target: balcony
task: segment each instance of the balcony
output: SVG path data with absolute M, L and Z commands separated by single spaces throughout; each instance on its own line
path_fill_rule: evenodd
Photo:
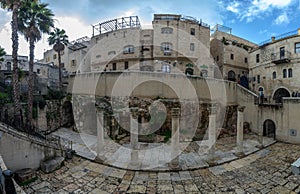
M 281 51 L 277 53 L 272 53 L 271 55 L 271 59 L 272 63 L 278 64 L 289 63 L 290 61 L 291 53 L 287 51 Z

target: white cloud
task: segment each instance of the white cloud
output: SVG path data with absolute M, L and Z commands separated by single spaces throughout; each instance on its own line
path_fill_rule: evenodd
M 236 2 L 232 2 L 229 6 L 228 5 L 226 9 L 228 9 L 226 10 L 233 12 L 234 13 L 238 13 L 241 11 L 239 9 L 240 3 Z
M 283 8 L 290 5 L 292 2 L 292 0 L 254 0 L 252 4 L 260 11 L 264 11 L 270 8 L 271 7 L 279 8 Z
M 69 38 L 69 42 L 70 41 L 80 38 L 84 36 L 88 36 L 91 37 L 92 33 L 92 27 L 89 25 L 84 23 L 80 18 L 76 17 L 65 16 L 63 17 L 55 17 L 55 19 L 57 22 L 56 21 L 55 26 L 61 29 L 64 29 Z
M 55 21 L 55 26 L 61 29 L 64 29 L 69 38 L 69 42 L 70 41 L 80 38 L 84 36 L 89 36 L 89 38 L 92 34 L 92 28 L 91 26 L 86 24 L 76 17 L 71 17 L 67 16 L 69 17 L 55 17 L 56 23 Z M 5 50 L 7 54 L 11 54 L 12 52 L 11 29 L 10 21 L 9 23 L 8 21 L 0 31 L 0 45 L 5 48 Z M 35 59 L 41 59 L 43 58 L 43 54 L 46 50 L 51 48 L 48 44 L 48 35 L 43 35 L 42 40 L 36 43 L 35 48 Z M 19 55 L 23 55 L 28 56 L 29 54 L 29 45 L 21 34 L 19 34 L 19 49 L 18 51 Z
M 263 15 L 271 12 L 275 9 L 284 9 L 291 5 L 294 1 L 295 0 L 252 0 L 250 1 L 243 1 L 245 2 L 240 1 L 238 2 L 234 1 L 227 6 L 226 9 L 227 10 L 232 12 L 235 13 L 240 20 L 246 20 L 246 22 L 252 22 L 255 18 L 262 17 L 263 17 Z M 289 22 L 289 21 L 286 15 L 282 15 L 278 20 L 278 22 L 280 22 L 284 23 Z
M 284 12 L 284 13 L 278 16 L 274 21 L 276 25 L 287 24 L 290 22 L 290 21 L 286 12 Z

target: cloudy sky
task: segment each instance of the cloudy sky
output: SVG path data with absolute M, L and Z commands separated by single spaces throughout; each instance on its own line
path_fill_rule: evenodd
M 86 36 L 92 37 L 92 29 L 91 25 L 108 20 L 124 16 L 136 15 L 140 18 L 143 28 L 150 28 L 154 13 L 171 13 L 191 16 L 208 24 L 212 27 L 217 24 L 221 24 L 232 28 L 232 33 L 256 43 L 259 43 L 271 37 L 295 30 L 300 27 L 300 0 L 162 0 L 68 0 L 40 0 L 49 4 L 49 8 L 54 11 L 57 27 L 65 29 L 70 40 L 74 40 L 81 37 Z M 0 46 L 5 48 L 7 53 L 11 54 L 11 32 L 10 27 L 11 13 L 4 10 L 0 10 Z M 43 52 L 49 48 L 46 34 L 41 41 L 36 44 L 36 58 L 39 59 L 43 58 Z M 28 45 L 22 36 L 20 36 L 19 54 L 24 55 L 28 55 Z

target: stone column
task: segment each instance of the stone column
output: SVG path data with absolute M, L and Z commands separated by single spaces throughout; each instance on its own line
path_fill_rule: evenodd
M 208 134 L 209 138 L 209 146 L 210 148 L 208 152 L 208 161 L 206 162 L 213 164 L 215 159 L 215 152 L 216 134 L 216 118 L 217 108 L 215 103 L 214 103 L 208 108 L 209 112 L 209 130 Z
M 171 168 L 175 169 L 178 168 L 179 168 L 179 156 L 180 152 L 179 135 L 179 129 L 180 125 L 179 121 L 180 113 L 180 109 L 178 108 L 172 108 L 171 112 L 172 116 L 172 130 L 171 147 L 171 160 L 172 158 L 171 164 Z
M 263 112 L 261 111 L 263 111 L 261 106 L 258 106 L 258 119 L 257 117 L 258 121 L 257 119 L 258 127 L 258 141 L 259 145 L 256 147 L 260 148 L 263 148 L 263 126 L 262 122 L 263 116 Z
M 244 116 L 244 112 L 245 106 L 240 106 L 236 109 L 238 109 L 237 118 L 237 153 L 235 153 L 239 156 L 240 156 L 244 155 L 243 150 L 243 130 Z
M 96 110 L 97 116 L 97 158 L 99 159 L 103 157 L 103 152 L 105 143 L 104 142 L 104 116 L 103 111 L 99 110 Z
M 130 118 L 130 135 L 131 153 L 131 164 L 133 167 L 137 166 L 139 162 L 138 161 L 138 126 L 138 107 L 132 107 L 131 110 L 132 115 Z

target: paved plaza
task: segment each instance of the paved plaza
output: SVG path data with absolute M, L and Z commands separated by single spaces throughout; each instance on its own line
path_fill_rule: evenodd
M 300 192 L 300 176 L 293 175 L 291 171 L 291 164 L 300 157 L 300 145 L 295 145 L 278 142 L 271 145 L 242 158 L 226 162 L 215 166 L 197 169 L 193 169 L 181 170 L 176 172 L 150 171 L 145 170 L 135 171 L 122 169 L 97 163 L 82 157 L 76 156 L 71 160 L 67 160 L 62 168 L 52 173 L 48 174 L 38 171 L 38 180 L 23 188 L 26 193 L 125 193 L 225 193 L 290 193 L 296 193 Z M 216 147 L 217 152 L 227 151 L 232 149 L 234 144 L 234 137 L 229 137 L 218 140 Z M 251 136 L 246 136 L 250 142 L 255 140 L 251 140 Z
M 71 160 L 65 162 L 65 166 L 51 174 L 45 174 L 39 171 L 38 174 L 39 180 L 23 188 L 26 193 L 125 193 L 222 193 L 298 193 L 300 190 L 300 177 L 292 174 L 290 164 L 300 156 L 300 145 L 293 145 L 282 143 L 276 143 L 266 148 L 244 158 L 217 166 L 208 168 L 195 170 L 174 172 L 147 172 L 124 170 L 110 167 L 87 160 L 80 157 L 75 157 Z
M 106 137 L 104 147 L 102 154 L 103 163 L 111 166 L 123 169 L 157 171 L 172 171 L 169 165 L 171 158 L 171 145 L 167 143 L 166 144 L 160 143 L 139 143 L 138 160 L 137 164 L 132 165 L 130 144 L 121 145 L 116 143 L 107 137 Z M 207 162 L 208 158 L 209 143 L 207 139 L 203 141 L 185 142 L 180 142 L 179 169 L 182 170 L 190 170 L 208 167 L 210 166 Z M 81 134 L 62 128 L 54 133 L 54 134 L 72 141 L 73 143 L 73 148 L 76 152 L 77 155 L 90 160 L 96 160 L 96 136 L 85 134 Z M 236 141 L 236 136 L 223 138 L 217 140 L 215 148 L 215 164 L 221 164 L 238 159 L 238 157 L 234 154 L 237 152 Z M 244 153 L 248 155 L 259 150 L 258 146 L 259 146 L 257 135 L 252 134 L 250 135 L 245 135 L 244 142 Z M 265 147 L 275 142 L 272 138 L 267 138 L 265 137 L 263 142 Z

